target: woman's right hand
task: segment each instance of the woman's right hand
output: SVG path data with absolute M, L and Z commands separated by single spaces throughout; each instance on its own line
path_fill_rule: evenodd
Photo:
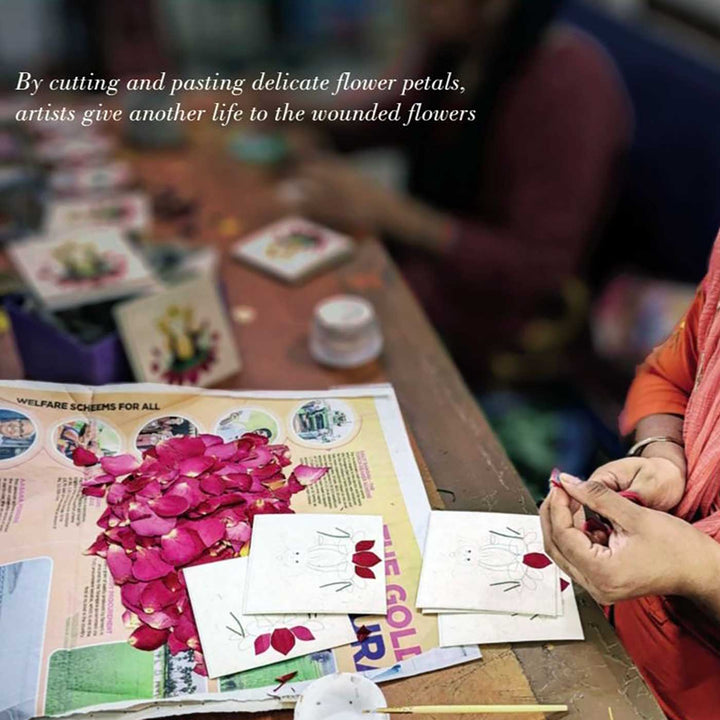
M 563 474 L 560 487 L 553 487 L 540 512 L 546 551 L 559 567 L 585 588 L 600 604 L 609 604 L 639 596 L 654 595 L 680 595 L 699 602 L 707 607 L 717 616 L 720 603 L 718 598 L 717 577 L 720 566 L 720 546 L 712 539 L 684 521 L 669 514 L 639 507 L 596 481 L 584 482 Z M 595 542 L 581 529 L 584 507 L 588 507 L 609 520 L 614 528 L 607 545 Z
M 685 489 L 686 475 L 684 456 L 671 459 L 668 449 L 664 448 L 665 455 L 629 457 L 610 462 L 598 468 L 587 480 L 601 483 L 616 492 L 628 491 L 637 494 L 646 507 L 667 512 L 675 507 L 681 500 Z M 674 446 L 681 454 L 681 448 Z

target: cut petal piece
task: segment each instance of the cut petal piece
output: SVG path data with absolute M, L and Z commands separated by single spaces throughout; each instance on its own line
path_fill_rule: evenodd
M 355 566 L 355 574 L 363 578 L 372 579 L 376 578 L 375 573 L 369 568 L 361 566 Z
M 301 626 L 296 626 L 289 629 L 292 633 L 298 640 L 305 641 L 311 641 L 315 639 L 313 634 L 307 627 Z
M 374 552 L 367 551 L 353 553 L 352 560 L 353 564 L 363 567 L 373 567 L 382 561 Z
M 271 639 L 271 645 L 275 650 L 283 655 L 287 655 L 293 648 L 296 642 L 293 634 L 288 628 L 277 628 L 272 632 Z
M 356 552 L 368 551 L 372 549 L 375 545 L 375 541 L 371 540 L 363 540 L 356 543 L 355 548 Z
M 528 553 L 523 556 L 523 563 L 530 568 L 539 569 L 544 569 L 553 563 L 548 556 L 543 553 L 537 552 Z
M 270 647 L 271 635 L 268 633 L 262 634 L 256 637 L 254 643 L 254 650 L 256 655 L 260 655 L 267 651 Z

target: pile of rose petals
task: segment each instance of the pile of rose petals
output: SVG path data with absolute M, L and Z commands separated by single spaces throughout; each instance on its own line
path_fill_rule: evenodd
M 89 470 L 81 491 L 88 496 L 106 497 L 107 507 L 96 524 L 103 529 L 87 552 L 104 558 L 116 584 L 120 586 L 125 622 L 139 624 L 128 640 L 137 649 L 153 650 L 166 643 L 173 655 L 183 650 L 195 651 L 195 672 L 206 674 L 198 635 L 181 569 L 190 566 L 247 554 L 253 517 L 259 513 L 292 513 L 290 497 L 324 476 L 328 469 L 297 465 L 286 479 L 283 469 L 291 464 L 287 445 L 270 445 L 264 436 L 250 433 L 230 443 L 214 435 L 166 439 L 144 453 L 141 462 L 131 455 L 97 458 L 92 452 L 79 447 L 72 458 L 77 466 L 103 469 L 100 473 Z

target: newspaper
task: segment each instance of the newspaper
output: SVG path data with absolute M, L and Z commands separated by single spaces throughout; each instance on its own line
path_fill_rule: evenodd
M 284 707 L 312 680 L 335 671 L 362 672 L 378 682 L 427 672 L 481 657 L 478 647 L 438 648 L 437 618 L 417 612 L 414 604 L 430 507 L 391 386 L 345 388 L 316 392 L 229 392 L 146 385 L 93 387 L 0 381 L 0 638 L 0 720 L 20 720 L 34 716 L 160 717 L 207 711 L 257 711 Z M 322 481 L 293 496 L 293 511 L 380 514 L 384 517 L 388 616 L 352 618 L 357 629 L 365 625 L 370 635 L 351 645 L 212 680 L 195 673 L 192 652 L 171 655 L 165 646 L 153 652 L 139 651 L 126 642 L 133 628 L 103 558 L 83 554 L 98 534 L 96 522 L 106 506 L 106 499 L 81 494 L 82 470 L 74 466 L 71 454 L 80 445 L 105 455 L 140 452 L 167 437 L 211 432 L 229 439 L 252 430 L 289 446 L 292 462 L 331 467 Z M 293 679 L 279 688 L 276 678 L 295 672 Z

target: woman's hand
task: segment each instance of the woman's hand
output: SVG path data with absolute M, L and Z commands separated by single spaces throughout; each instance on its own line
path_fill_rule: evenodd
M 621 600 L 648 595 L 681 595 L 698 601 L 714 609 L 720 607 L 720 594 L 716 580 L 720 572 L 720 546 L 713 540 L 687 523 L 671 515 L 638 506 L 597 481 L 584 482 L 563 474 L 560 488 L 554 486 L 540 509 L 546 551 L 563 570 L 586 589 L 601 604 L 611 604 Z M 613 527 L 607 546 L 593 542 L 581 528 L 585 519 L 583 506 L 587 506 L 610 521 Z
M 440 255 L 450 247 L 455 237 L 453 220 L 422 203 L 386 187 L 356 171 L 350 166 L 334 158 L 325 158 L 302 164 L 295 177 L 282 183 L 279 189 L 280 200 L 285 203 L 289 211 L 305 215 L 334 227 L 360 234 L 384 234 L 397 241 L 424 249 Z
M 280 199 L 288 205 L 290 210 L 343 230 L 373 233 L 381 232 L 384 228 L 389 205 L 393 202 L 393 193 L 355 171 L 352 167 L 336 159 L 322 159 L 302 164 L 294 177 L 282 183 L 279 189 Z
M 642 456 L 625 458 L 610 462 L 600 467 L 590 476 L 589 480 L 602 483 L 615 492 L 628 491 L 636 493 L 641 499 L 646 507 L 664 511 L 674 508 L 681 500 L 685 489 L 686 477 L 684 460 L 675 459 L 665 456 L 646 457 Z

